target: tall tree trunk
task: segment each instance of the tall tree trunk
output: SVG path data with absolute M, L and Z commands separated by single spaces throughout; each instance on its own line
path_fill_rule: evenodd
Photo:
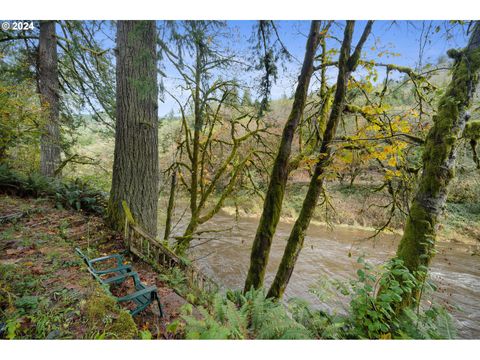
M 154 21 L 117 21 L 116 96 L 116 122 L 114 160 L 112 184 L 108 209 L 108 217 L 110 225 L 116 229 L 121 230 L 124 225 L 124 212 L 122 206 L 122 201 L 126 201 L 136 221 L 152 236 L 157 236 L 157 210 L 159 173 L 158 162 L 158 94 L 156 60 L 156 27 Z
M 302 68 L 299 78 L 290 115 L 284 127 L 280 145 L 271 174 L 270 180 L 265 199 L 263 210 L 252 247 L 250 262 L 250 266 L 245 284 L 245 291 L 247 291 L 252 287 L 257 288 L 262 287 L 272 241 L 279 220 L 288 174 L 288 163 L 291 152 L 291 147 L 296 127 L 303 115 L 305 105 L 310 81 L 313 71 L 313 64 L 317 47 L 321 36 L 319 32 L 320 26 L 320 21 L 312 21 Z
M 167 242 L 171 232 L 171 225 L 175 200 L 176 185 L 177 181 L 176 182 L 177 171 L 178 170 L 174 169 L 171 178 L 171 183 L 169 199 L 167 210 L 166 221 L 165 225 L 164 238 L 165 242 L 166 240 Z
M 355 50 L 354 54 L 350 56 L 352 37 L 354 29 L 355 21 L 347 21 L 340 53 L 338 69 L 338 74 L 335 95 L 330 114 L 323 136 L 322 143 L 312 178 L 299 215 L 292 229 L 279 267 L 275 278 L 268 293 L 268 297 L 280 298 L 283 294 L 293 271 L 298 256 L 303 246 L 304 238 L 318 201 L 319 196 L 322 190 L 324 178 L 323 175 L 332 158 L 331 147 L 331 143 L 335 135 L 337 127 L 344 109 L 347 90 L 348 81 L 351 74 L 355 69 L 359 59 L 362 47 L 368 36 L 371 30 L 372 22 L 368 22 L 361 38 Z
M 197 207 L 198 185 L 198 176 L 200 141 L 200 136 L 203 125 L 203 111 L 201 105 L 200 91 L 201 89 L 201 76 L 203 71 L 202 60 L 202 47 L 197 42 L 196 45 L 195 85 L 194 114 L 194 132 L 193 141 L 192 164 L 190 199 L 190 207 L 192 218 L 190 223 L 192 224 L 196 222 L 195 217 L 197 217 Z M 190 231 L 193 233 L 194 230 Z
M 427 269 L 434 254 L 437 222 L 445 204 L 448 192 L 448 186 L 454 175 L 458 144 L 470 115 L 467 110 L 470 106 L 477 86 L 480 69 L 480 22 L 476 21 L 467 46 L 463 51 L 449 51 L 449 55 L 455 59 L 451 81 L 445 93 L 439 101 L 437 113 L 433 118 L 433 125 L 426 139 L 423 158 L 423 169 L 417 190 L 412 202 L 404 230 L 404 234 L 399 244 L 396 255 L 412 273 L 416 274 L 420 281 L 424 280 Z M 414 297 L 406 295 L 401 307 L 410 305 L 414 299 L 418 298 L 418 290 Z
M 42 175 L 52 177 L 59 174 L 54 174 L 60 164 L 61 160 L 60 134 L 59 119 L 59 88 L 56 33 L 55 28 L 55 21 L 40 21 L 40 31 L 38 57 L 38 90 L 40 94 L 41 104 L 47 115 L 42 130 L 42 134 L 40 140 L 40 170 Z

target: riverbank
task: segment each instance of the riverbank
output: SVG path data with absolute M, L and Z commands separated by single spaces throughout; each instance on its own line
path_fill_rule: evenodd
M 389 210 L 385 207 L 390 201 L 388 194 L 374 191 L 375 184 L 360 183 L 350 186 L 337 183 L 329 183 L 327 189 L 331 206 L 327 209 L 323 206 L 317 206 L 311 224 L 330 228 L 345 228 L 356 229 L 368 232 L 374 232 L 386 224 L 390 216 Z M 447 243 L 459 243 L 479 247 L 480 252 L 480 184 L 474 175 L 463 176 L 462 182 L 455 181 L 451 189 L 445 212 L 442 216 L 439 227 L 437 241 Z M 235 196 L 226 200 L 221 210 L 234 218 L 242 218 L 259 219 L 262 212 L 263 200 L 258 196 L 240 193 Z M 308 183 L 297 182 L 289 185 L 286 192 L 281 214 L 281 220 L 286 223 L 294 223 L 300 211 Z M 383 229 L 383 233 L 402 236 L 405 216 L 398 212 L 391 217 L 389 225 Z M 180 216 L 187 205 L 187 197 L 183 194 L 177 194 L 178 207 L 177 212 Z M 161 209 L 166 209 L 169 194 L 164 194 L 160 197 Z M 160 210 L 159 217 L 159 225 L 163 227 L 165 214 Z M 188 217 L 188 210 L 184 216 Z M 213 203 L 218 199 L 212 199 Z
M 312 223 L 342 227 L 346 226 L 372 232 L 386 224 L 390 216 L 388 205 L 391 199 L 386 189 L 375 191 L 380 187 L 382 179 L 380 174 L 366 170 L 357 176 L 353 185 L 330 181 L 325 184 L 331 205 L 327 210 L 324 206 L 317 206 Z M 461 243 L 480 246 L 480 176 L 473 163 L 462 159 L 457 167 L 457 175 L 450 185 L 450 192 L 446 206 L 446 210 L 441 219 L 437 240 L 441 242 Z M 75 150 L 80 154 L 98 159 L 102 170 L 95 166 L 77 166 L 70 164 L 65 169 L 65 177 L 79 177 L 90 182 L 96 187 L 108 192 L 110 188 L 111 172 L 104 169 L 111 169 L 113 162 L 113 140 L 96 131 L 84 128 L 79 139 L 79 147 Z M 282 208 L 282 220 L 286 222 L 294 222 L 300 211 L 308 185 L 308 176 L 300 170 L 289 179 Z M 230 214 L 245 217 L 260 218 L 264 201 L 257 195 L 239 191 L 226 200 L 223 209 Z M 161 182 L 159 224 L 163 228 L 169 193 L 170 179 L 167 175 Z M 385 229 L 385 233 L 402 234 L 405 216 L 397 210 Z M 177 195 L 178 208 L 182 207 L 181 215 L 188 201 L 185 191 L 181 189 Z M 169 168 L 171 160 L 170 156 L 164 156 L 160 159 L 162 168 Z M 160 129 L 162 139 L 172 132 L 169 124 Z M 212 193 L 211 204 L 219 199 Z M 185 216 L 189 216 L 187 210 Z

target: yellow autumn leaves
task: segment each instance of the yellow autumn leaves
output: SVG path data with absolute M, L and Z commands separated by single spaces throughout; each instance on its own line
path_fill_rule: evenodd
M 413 132 L 412 120 L 416 117 L 414 113 L 409 111 L 401 115 L 393 115 L 387 118 L 386 117 L 381 119 L 378 115 L 386 110 L 370 106 L 365 106 L 359 109 L 364 116 L 370 116 L 369 121 L 359 128 L 357 132 L 353 135 L 348 136 L 346 144 L 343 149 L 338 152 L 338 159 L 334 166 L 336 170 L 340 170 L 354 166 L 370 166 L 367 164 L 381 163 L 385 179 L 390 180 L 396 177 L 402 177 L 402 173 L 401 169 L 406 162 L 406 155 L 409 144 L 403 134 L 409 134 Z

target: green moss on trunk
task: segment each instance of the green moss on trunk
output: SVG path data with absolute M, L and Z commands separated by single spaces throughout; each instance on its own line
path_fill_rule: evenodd
M 306 100 L 311 77 L 313 73 L 313 63 L 316 51 L 319 44 L 320 36 L 319 32 L 320 26 L 320 21 L 312 21 L 302 68 L 295 94 L 293 105 L 288 119 L 283 130 L 281 141 L 279 148 L 270 177 L 270 180 L 265 199 L 263 210 L 252 247 L 249 270 L 247 276 L 244 289 L 248 291 L 251 287 L 258 288 L 262 286 L 268 261 L 270 249 L 274 234 L 279 220 L 288 174 L 288 164 L 291 151 L 291 147 L 296 127 L 303 115 Z
M 423 170 L 417 191 L 410 208 L 410 212 L 404 230 L 404 234 L 397 250 L 397 257 L 404 261 L 405 266 L 413 273 L 424 275 L 424 270 L 429 264 L 433 256 L 438 218 L 444 207 L 448 192 L 448 186 L 455 174 L 455 165 L 457 148 L 469 116 L 467 111 L 470 105 L 478 83 L 478 75 L 480 68 L 480 23 L 476 22 L 467 48 L 457 56 L 452 75 L 451 81 L 446 92 L 439 102 L 437 114 L 433 119 L 433 125 L 426 139 L 423 160 Z M 411 303 L 411 299 L 405 299 L 404 305 Z
M 364 42 L 370 33 L 372 22 L 367 23 L 361 39 L 355 50 L 354 55 L 350 56 L 350 51 L 355 21 L 348 21 L 345 29 L 338 66 L 339 70 L 334 98 L 330 115 L 323 134 L 323 138 L 317 163 L 300 213 L 294 225 L 290 235 L 279 267 L 275 278 L 268 293 L 268 297 L 278 298 L 282 297 L 292 273 L 299 254 L 303 246 L 305 235 L 309 225 L 323 187 L 323 176 L 326 169 L 330 163 L 332 158 L 331 144 L 334 137 L 342 114 L 344 110 L 348 81 L 351 73 L 356 67 L 359 59 L 359 55 Z
M 172 218 L 173 214 L 174 206 L 175 202 L 176 184 L 176 170 L 174 170 L 174 171 L 171 178 L 171 183 L 169 199 L 167 211 L 166 221 L 165 225 L 164 240 L 167 241 L 170 235 Z

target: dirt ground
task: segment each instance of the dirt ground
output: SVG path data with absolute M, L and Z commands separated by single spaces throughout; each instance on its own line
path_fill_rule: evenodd
M 0 195 L 0 287 L 0 329 L 3 325 L 3 333 L 0 337 L 7 337 L 8 333 L 18 338 L 101 338 L 101 335 L 89 332 L 82 310 L 89 293 L 98 285 L 88 272 L 86 266 L 75 252 L 77 246 L 92 257 L 108 255 L 125 251 L 122 237 L 106 229 L 100 217 L 84 216 L 81 212 L 57 209 L 51 201 L 43 199 L 27 199 L 4 195 Z M 154 304 L 133 318 L 139 331 L 148 330 L 153 338 L 162 339 L 173 337 L 166 330 L 169 323 L 178 318 L 180 309 L 187 302 L 159 279 L 159 274 L 144 263 L 126 256 L 126 262 L 131 264 L 143 283 L 149 286 L 156 284 L 163 308 L 164 317 L 160 319 L 158 305 Z M 133 292 L 132 284 L 125 284 L 111 289 L 113 295 L 120 296 Z

